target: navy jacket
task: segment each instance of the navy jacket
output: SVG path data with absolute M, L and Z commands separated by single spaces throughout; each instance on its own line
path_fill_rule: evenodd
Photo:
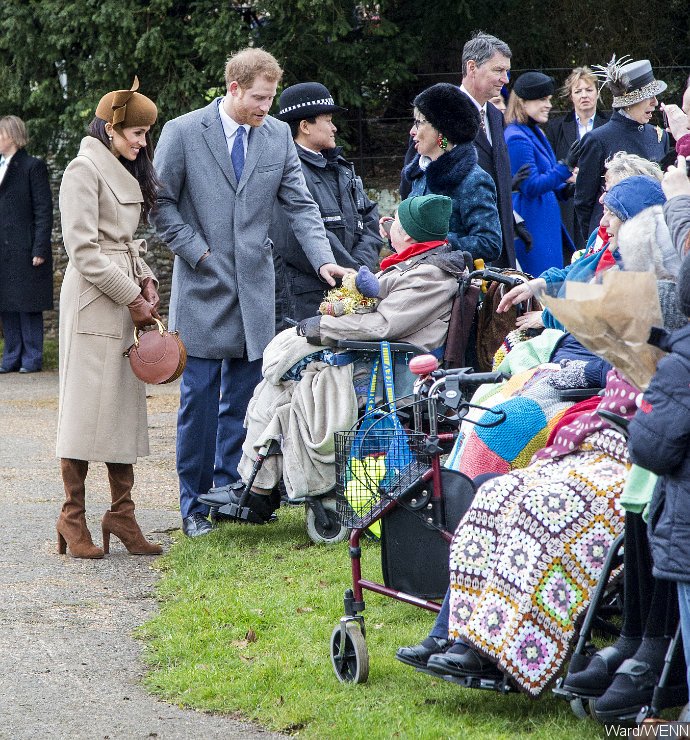
M 20 149 L 12 156 L 0 187 L 0 311 L 13 312 L 39 312 L 53 309 L 53 279 L 51 238 L 53 218 L 52 198 L 47 168 L 42 160 L 32 157 L 24 149 Z M 42 257 L 46 262 L 35 268 L 32 263 L 33 257 Z
M 488 174 L 478 166 L 476 152 L 472 142 L 458 145 L 429 164 L 425 171 L 420 170 L 418 155 L 405 169 L 405 177 L 412 183 L 411 196 L 430 194 L 447 195 L 452 199 L 452 210 L 448 235 L 448 241 L 454 250 L 469 252 L 474 259 L 482 258 L 487 264 L 496 260 L 501 252 L 501 227 L 499 223 L 494 183 Z
M 609 122 L 586 135 L 583 139 L 582 152 L 578 164 L 579 170 L 576 182 L 574 201 L 577 222 L 584 240 L 598 227 L 603 211 L 598 201 L 602 191 L 606 160 L 619 151 L 635 154 L 655 162 L 660 162 L 670 147 L 667 133 L 658 127 L 647 124 L 642 125 L 614 111 Z
M 571 146 L 578 138 L 578 129 L 574 110 L 565 115 L 550 119 L 545 130 L 546 135 L 552 147 L 557 160 L 562 160 L 567 154 Z M 584 248 L 586 242 L 581 238 L 579 229 L 575 223 L 574 199 L 570 198 L 559 202 L 562 221 L 575 245 L 576 249 Z M 609 118 L 608 114 L 596 112 L 594 117 L 593 128 L 598 128 L 608 122 Z
M 660 361 L 657 371 L 644 395 L 642 405 L 629 425 L 629 453 L 633 462 L 661 476 L 652 498 L 649 521 L 649 538 L 654 564 L 654 576 L 679 581 L 690 581 L 690 324 L 668 335 L 660 346 L 671 353 Z
M 478 158 L 478 164 L 492 179 L 496 189 L 497 205 L 502 236 L 502 248 L 500 256 L 492 263 L 497 266 L 516 268 L 514 242 L 514 223 L 511 193 L 512 179 L 509 156 L 504 136 L 504 119 L 502 113 L 490 103 L 486 103 L 486 119 L 493 145 L 489 143 L 488 138 L 480 128 L 474 142 Z M 411 182 L 405 178 L 405 167 L 412 162 L 416 155 L 413 143 L 410 139 L 400 183 L 400 194 L 402 199 L 407 198 L 411 190 Z
M 566 197 L 566 181 L 572 176 L 569 168 L 558 162 L 546 137 L 539 127 L 514 123 L 507 126 L 505 133 L 513 176 L 523 165 L 529 165 L 530 175 L 520 183 L 518 192 L 513 194 L 513 207 L 522 217 L 533 238 L 532 248 L 528 253 L 522 240 L 516 239 L 516 256 L 523 270 L 535 276 L 539 275 L 550 267 L 563 267 L 563 243 L 572 248 L 572 243 L 561 221 L 558 197 Z
M 342 147 L 337 147 L 320 155 L 297 145 L 297 150 L 306 184 L 319 209 L 335 261 L 340 266 L 356 269 L 365 264 L 373 273 L 378 270 L 379 254 L 383 244 L 378 232 L 378 206 L 366 196 L 361 179 L 355 173 L 353 165 L 341 155 Z M 277 311 L 296 321 L 315 315 L 328 287 L 314 271 L 282 208 L 276 203 L 269 235 L 274 245 L 274 253 L 278 256 L 276 290 L 278 303 Z M 278 273 L 281 259 L 283 267 L 283 280 Z

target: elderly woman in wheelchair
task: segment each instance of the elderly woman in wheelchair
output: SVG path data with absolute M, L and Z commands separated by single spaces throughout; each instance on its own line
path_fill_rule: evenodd
M 353 426 L 359 414 L 353 382 L 353 363 L 357 353 L 336 351 L 339 340 L 391 340 L 410 343 L 423 350 L 438 352 L 445 342 L 452 304 L 458 290 L 458 280 L 465 270 L 467 255 L 451 249 L 446 240 L 452 207 L 451 199 L 437 194 L 410 198 L 400 204 L 389 235 L 395 253 L 383 260 L 378 274 L 379 288 L 378 301 L 374 311 L 336 316 L 324 315 L 305 319 L 294 329 L 287 329 L 275 337 L 264 353 L 263 380 L 255 390 L 245 421 L 247 434 L 238 471 L 247 490 L 236 488 L 213 489 L 200 499 L 212 506 L 234 503 L 243 520 L 259 524 L 269 521 L 281 501 L 274 491 L 282 478 L 290 498 L 318 495 L 331 490 L 335 481 L 333 432 Z M 264 456 L 260 469 L 255 469 L 257 455 L 271 440 L 275 440 L 271 453 L 278 448 L 281 453 Z
M 623 530 L 624 516 L 619 499 L 630 465 L 624 436 L 596 412 L 610 410 L 627 419 L 633 416 L 639 392 L 615 370 L 610 370 L 602 397 L 588 403 L 579 413 L 566 418 L 550 434 L 549 445 L 535 455 L 527 467 L 488 479 L 478 490 L 475 500 L 456 530 L 450 553 L 451 585 L 444 606 L 429 636 L 421 644 L 399 649 L 396 658 L 425 671 L 463 679 L 468 686 L 505 682 L 536 698 L 555 680 L 571 651 L 577 625 L 599 577 L 609 547 Z M 673 328 L 686 321 L 676 307 L 672 287 L 680 261 L 669 240 L 659 240 L 664 221 L 658 204 L 623 226 L 634 249 L 628 251 L 634 268 L 656 272 L 666 328 Z M 615 187 L 610 204 L 615 206 Z

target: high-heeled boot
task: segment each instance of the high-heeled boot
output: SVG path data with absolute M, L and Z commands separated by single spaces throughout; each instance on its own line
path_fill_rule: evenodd
M 144 536 L 134 516 L 135 505 L 131 497 L 131 491 L 134 483 L 133 464 L 106 463 L 111 491 L 111 507 L 102 518 L 103 548 L 105 553 L 109 553 L 109 543 L 111 533 L 119 538 L 131 554 L 142 555 L 157 555 L 163 553 L 160 545 L 148 542 Z
M 88 470 L 88 461 L 74 459 L 60 458 L 61 471 L 66 497 L 60 514 L 56 524 L 58 539 L 58 554 L 65 554 L 68 547 L 71 557 L 78 558 L 98 559 L 103 557 L 104 553 L 102 549 L 94 544 L 86 524 L 85 513 L 85 481 Z

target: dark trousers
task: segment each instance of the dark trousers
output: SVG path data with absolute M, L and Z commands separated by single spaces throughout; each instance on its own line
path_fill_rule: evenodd
M 243 423 L 247 407 L 254 389 L 261 378 L 261 359 L 250 362 L 242 358 L 221 360 L 208 359 L 189 356 L 182 376 L 180 406 L 178 414 L 176 451 L 180 493 L 180 509 L 183 518 L 197 512 L 206 515 L 209 508 L 197 502 L 196 497 L 208 491 L 210 487 L 231 484 L 239 479 L 237 468 L 241 455 L 241 447 L 245 437 Z
M 31 371 L 41 370 L 42 366 L 43 344 L 43 319 L 42 312 L 0 312 L 4 337 L 4 350 L 2 362 L 2 367 L 6 370 L 17 370 L 21 367 Z

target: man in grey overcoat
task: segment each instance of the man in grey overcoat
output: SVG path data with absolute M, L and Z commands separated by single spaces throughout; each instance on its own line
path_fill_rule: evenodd
M 324 290 L 347 271 L 335 264 L 320 214 L 306 187 L 288 125 L 268 115 L 282 72 L 276 60 L 264 50 L 253 48 L 241 50 L 227 61 L 225 72 L 227 94 L 203 108 L 169 121 L 163 128 L 153 162 L 162 185 L 153 219 L 157 232 L 175 254 L 168 327 L 179 332 L 187 348 L 188 362 L 182 377 L 176 448 L 183 532 L 190 537 L 209 532 L 208 508 L 195 498 L 213 486 L 228 486 L 238 481 L 237 467 L 245 434 L 243 422 L 249 399 L 261 376 L 262 351 L 274 335 L 274 270 L 268 229 L 276 199 L 282 204 L 315 272 L 324 280 Z

